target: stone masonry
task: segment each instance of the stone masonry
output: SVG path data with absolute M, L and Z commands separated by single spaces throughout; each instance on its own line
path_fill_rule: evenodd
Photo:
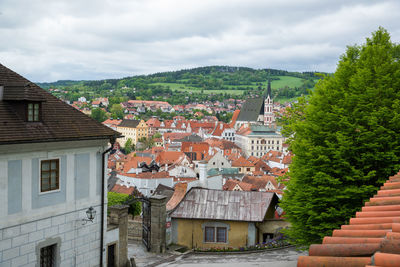
M 114 218 L 114 223 L 118 225 L 119 231 L 119 236 L 118 257 L 118 262 L 119 260 L 118 266 L 129 266 L 128 255 L 127 256 L 128 234 L 128 212 L 129 206 L 127 205 L 116 205 L 108 207 L 110 214 L 110 218 Z
M 156 195 L 150 198 L 151 206 L 151 242 L 151 247 L 150 251 L 157 253 L 164 253 L 166 248 L 166 196 Z
M 57 244 L 59 253 L 57 256 L 60 261 L 60 266 L 99 266 L 100 252 L 100 216 L 96 216 L 93 222 L 88 222 L 84 223 L 82 219 L 86 218 L 85 210 L 81 210 L 72 212 L 7 228 L 0 229 L 0 267 L 17 266 L 36 266 L 38 263 L 38 248 L 43 244 L 59 240 Z M 97 213 L 100 214 L 100 206 L 94 207 Z

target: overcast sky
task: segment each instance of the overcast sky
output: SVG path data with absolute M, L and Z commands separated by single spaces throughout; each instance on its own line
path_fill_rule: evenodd
M 334 72 L 339 56 L 345 52 L 347 45 L 360 44 L 381 26 L 387 29 L 396 43 L 400 40 L 400 0 L 363 1 L 349 0 L 216 0 L 34 0 L 0 0 L 0 63 L 36 82 L 70 79 L 78 80 L 115 78 L 210 65 L 224 65 L 282 69 L 292 71 L 315 71 Z

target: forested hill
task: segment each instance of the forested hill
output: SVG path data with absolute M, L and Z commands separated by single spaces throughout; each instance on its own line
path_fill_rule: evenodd
M 63 80 L 52 83 L 38 83 L 38 85 L 46 89 L 53 88 L 63 89 L 68 91 L 68 95 L 64 96 L 67 100 L 75 100 L 81 95 L 90 98 L 100 96 L 112 96 L 147 99 L 154 99 L 154 96 L 160 97 L 164 99 L 172 97 L 171 102 L 178 102 L 173 95 L 187 95 L 188 91 L 192 95 L 210 95 L 240 98 L 263 93 L 267 85 L 268 78 L 271 80 L 273 92 L 275 98 L 290 99 L 302 95 L 307 94 L 308 89 L 312 89 L 319 77 L 315 72 L 290 72 L 282 70 L 270 69 L 255 69 L 244 67 L 218 66 L 209 66 L 190 69 L 121 78 L 122 79 L 111 79 L 88 81 L 77 81 Z

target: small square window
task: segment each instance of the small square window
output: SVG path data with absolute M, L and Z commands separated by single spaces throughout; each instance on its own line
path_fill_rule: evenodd
M 59 159 L 56 159 L 52 160 L 45 160 L 41 161 L 40 183 L 40 192 L 45 192 L 59 189 Z

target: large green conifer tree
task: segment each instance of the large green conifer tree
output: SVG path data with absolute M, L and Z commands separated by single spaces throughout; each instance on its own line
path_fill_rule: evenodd
M 383 182 L 400 169 L 400 45 L 391 42 L 388 32 L 380 27 L 362 46 L 350 46 L 340 60 L 334 75 L 325 77 L 317 85 L 308 102 L 303 99 L 293 108 L 283 120 L 284 132 L 290 136 L 290 146 L 295 156 L 290 167 L 288 188 L 284 195 L 282 205 L 292 226 L 288 233 L 298 244 L 306 245 L 319 242 L 326 235 L 330 235 L 332 230 L 347 222 L 362 206 L 365 200 L 372 196 Z

